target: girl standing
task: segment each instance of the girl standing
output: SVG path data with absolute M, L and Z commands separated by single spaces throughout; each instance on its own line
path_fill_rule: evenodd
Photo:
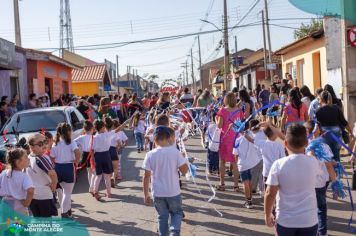
M 86 167 L 87 169 L 88 177 L 89 189 L 89 193 L 93 194 L 93 188 L 95 175 L 95 171 L 91 168 L 90 161 L 92 157 L 91 152 L 92 147 L 92 143 L 94 128 L 93 124 L 89 121 L 85 121 L 83 126 L 85 133 L 74 140 L 78 146 L 82 154 L 82 159 L 80 165 L 82 167 Z
M 118 181 L 122 180 L 121 169 L 121 159 L 123 150 L 128 144 L 128 138 L 124 132 L 123 131 L 119 131 L 118 134 L 120 138 L 119 139 L 120 141 L 117 147 L 118 159 L 119 157 L 118 162 L 117 176 L 116 180 Z M 115 129 L 119 127 L 120 125 L 120 123 L 116 120 L 114 120 L 113 123 L 114 123 L 114 127 Z
M 104 121 L 99 120 L 94 121 L 94 126 L 97 132 L 98 133 L 94 136 L 93 143 L 92 152 L 94 152 L 95 172 L 96 174 L 94 182 L 94 196 L 98 201 L 102 198 L 99 195 L 99 186 L 102 178 L 104 177 L 105 185 L 106 185 L 107 197 L 110 198 L 112 197 L 111 192 L 111 182 L 110 180 L 113 173 L 113 167 L 111 159 L 110 151 L 111 141 L 113 137 L 113 132 L 119 132 L 126 124 L 126 122 L 122 125 L 117 128 L 113 131 L 107 132 Z
M 33 184 L 31 179 L 23 170 L 28 166 L 29 162 L 27 156 L 26 150 L 16 148 L 8 152 L 7 159 L 8 164 L 9 162 L 9 168 L 1 173 L 0 178 L 0 196 L 3 197 L 3 201 L 9 205 L 13 210 L 17 212 L 25 215 L 29 215 L 28 208 L 32 200 L 34 192 Z
M 138 153 L 141 153 L 144 149 L 144 143 L 145 125 L 145 114 L 143 113 L 137 113 L 134 117 L 132 121 L 132 125 L 134 129 L 134 134 L 136 142 Z
M 76 143 L 71 138 L 72 134 L 72 130 L 70 125 L 66 123 L 60 123 L 57 128 L 57 135 L 56 133 L 55 143 L 52 148 L 50 156 L 55 160 L 55 170 L 58 176 L 58 182 L 61 187 L 63 192 L 63 196 L 62 200 L 60 204 L 63 218 L 72 218 L 71 205 L 71 196 L 74 186 L 76 174 L 75 162 L 76 163 L 80 162 L 81 155 L 80 151 Z

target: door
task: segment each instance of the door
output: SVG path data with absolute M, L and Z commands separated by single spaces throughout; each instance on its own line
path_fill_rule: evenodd
M 251 90 L 252 88 L 252 79 L 251 74 L 248 74 L 248 79 L 247 83 L 248 81 L 247 88 L 247 89 Z
M 314 90 L 321 87 L 321 76 L 320 59 L 320 52 L 317 52 L 312 54 L 313 68 L 313 82 Z
M 64 81 L 62 83 L 63 91 L 62 89 L 63 93 L 64 94 L 69 94 L 68 82 Z
M 13 97 L 17 94 L 19 95 L 19 82 L 18 77 L 10 77 L 10 96 Z
M 51 79 L 47 78 L 45 78 L 45 91 L 48 95 L 50 99 L 50 101 L 52 101 L 53 95 L 53 84 Z

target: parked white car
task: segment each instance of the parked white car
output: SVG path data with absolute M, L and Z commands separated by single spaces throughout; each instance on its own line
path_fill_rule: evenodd
M 54 137 L 56 133 L 56 128 L 59 123 L 66 122 L 72 126 L 73 132 L 73 139 L 77 137 L 82 133 L 83 129 L 83 124 L 85 120 L 81 113 L 74 107 L 65 106 L 67 107 L 57 107 L 41 108 L 26 110 L 17 113 L 12 116 L 10 120 L 5 124 L 1 131 L 0 142 L 0 150 L 5 150 L 5 143 L 4 136 L 7 140 L 6 145 L 13 145 L 17 143 L 16 134 L 19 135 L 18 139 L 24 138 L 28 139 L 31 135 L 39 132 L 43 129 L 46 131 L 51 132 Z

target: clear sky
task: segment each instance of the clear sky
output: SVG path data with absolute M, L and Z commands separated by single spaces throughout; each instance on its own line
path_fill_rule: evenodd
M 70 0 L 74 42 L 75 46 L 122 42 L 198 32 L 203 25 L 202 30 L 214 30 L 213 26 L 200 22 L 208 12 L 208 20 L 222 27 L 223 0 Z M 105 58 L 115 62 L 115 54 L 120 56 L 120 74 L 126 73 L 126 65 L 131 65 L 138 69 L 139 74 L 150 73 L 158 74 L 161 80 L 169 78 L 176 78 L 182 72 L 181 63 L 186 62 L 186 57 L 193 45 L 195 36 L 171 41 L 155 43 L 133 44 L 123 47 L 111 49 L 86 51 L 75 51 L 79 54 L 98 62 L 103 62 Z M 21 0 L 20 5 L 20 16 L 23 48 L 59 48 L 59 0 Z M 293 41 L 293 29 L 280 27 L 286 27 L 297 28 L 302 22 L 308 23 L 311 19 L 294 19 L 314 17 L 297 9 L 286 0 L 268 0 L 270 12 L 271 23 L 280 26 L 271 26 L 272 49 L 275 50 Z M 263 0 L 260 0 L 257 5 L 245 18 L 239 25 L 255 24 L 256 25 L 233 30 L 230 34 L 230 51 L 234 51 L 233 37 L 238 36 L 238 49 L 248 48 L 256 50 L 263 47 L 262 28 L 260 24 L 261 17 L 259 13 L 263 7 Z M 13 0 L 0 0 L 0 37 L 14 42 Z M 218 32 L 201 36 L 202 61 L 204 63 L 222 56 L 223 50 L 215 51 L 222 34 Z M 229 26 L 236 25 L 246 14 L 256 0 L 228 0 Z M 195 40 L 194 49 L 194 68 L 198 69 L 198 48 Z

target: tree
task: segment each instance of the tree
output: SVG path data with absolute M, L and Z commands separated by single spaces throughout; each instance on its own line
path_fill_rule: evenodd
M 312 33 L 323 29 L 323 21 L 321 20 L 313 19 L 310 24 L 306 24 L 302 23 L 299 29 L 295 30 L 294 33 L 294 38 L 297 40 L 305 37 L 308 36 Z
M 153 83 L 157 78 L 158 80 L 159 76 L 155 74 L 152 74 L 148 77 L 148 81 L 152 81 Z

